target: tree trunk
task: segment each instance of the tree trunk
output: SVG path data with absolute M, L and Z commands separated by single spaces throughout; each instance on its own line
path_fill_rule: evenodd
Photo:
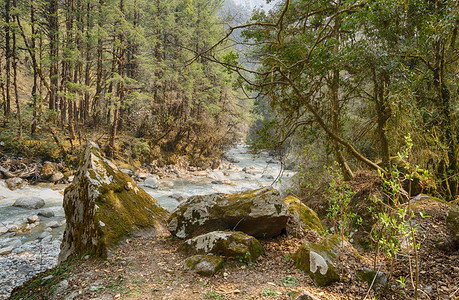
M 332 80 L 330 89 L 331 111 L 331 119 L 332 123 L 331 130 L 335 136 L 340 136 L 339 113 L 339 71 L 336 65 L 332 72 Z M 354 175 L 342 153 L 341 144 L 340 146 L 336 139 L 332 139 L 332 146 L 335 158 L 340 168 L 342 174 L 345 181 L 351 180 L 354 176 Z M 336 40 L 333 50 L 335 57 L 338 55 L 339 50 L 340 24 L 339 15 L 335 19 L 334 32 L 334 36 Z M 336 8 L 339 9 L 339 6 Z
M 14 29 L 13 31 L 12 37 L 13 45 L 12 53 L 13 57 L 13 84 L 15 97 L 16 105 L 17 117 L 19 124 L 19 137 L 22 137 L 22 122 L 20 106 L 19 99 L 17 83 L 17 57 L 16 36 L 16 32 Z M 16 14 L 16 8 L 17 10 L 16 4 L 16 0 L 13 0 L 13 8 Z
M 385 92 L 385 87 L 388 81 L 388 77 L 386 73 L 382 70 L 378 80 L 378 75 L 375 69 L 372 69 L 373 74 L 374 94 L 374 100 L 376 108 L 377 118 L 377 125 L 376 132 L 378 136 L 380 145 L 380 154 L 382 161 L 382 166 L 385 170 L 389 171 L 391 170 L 390 153 L 389 145 L 386 133 L 387 120 L 390 118 L 391 114 L 390 108 L 386 107 Z
M 5 3 L 5 52 L 6 60 L 5 64 L 6 80 L 5 91 L 6 89 L 6 99 L 5 114 L 6 120 L 9 120 L 10 115 L 11 111 L 11 105 L 10 86 L 11 82 L 10 73 L 11 63 L 10 61 L 11 57 L 10 34 L 11 29 L 10 24 L 10 10 L 11 4 L 10 0 L 6 0 Z
M 58 89 L 58 79 L 59 74 L 58 57 L 59 53 L 58 40 L 59 31 L 58 16 L 58 0 L 49 0 L 48 14 L 49 46 L 49 58 L 51 63 L 50 67 L 49 76 L 50 84 L 49 105 L 49 109 L 53 110 L 58 111 L 57 103 L 58 101 L 57 93 Z

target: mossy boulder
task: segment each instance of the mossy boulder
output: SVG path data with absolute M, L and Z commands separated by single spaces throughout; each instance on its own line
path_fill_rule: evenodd
M 280 234 L 285 228 L 289 217 L 287 207 L 277 190 L 269 187 L 260 189 L 232 194 L 222 194 L 222 193 L 200 196 L 195 196 L 188 198 L 188 200 L 177 207 L 168 220 L 168 228 L 173 235 L 179 238 L 190 238 L 201 234 L 219 230 L 237 230 L 259 238 L 268 238 Z
M 336 234 L 325 238 L 318 243 L 305 242 L 293 255 L 293 259 L 297 268 L 307 273 L 318 286 L 326 286 L 339 280 L 339 276 L 336 270 L 340 255 L 342 251 L 342 247 L 347 248 L 352 247 L 347 241 L 343 241 L 344 245 L 343 245 L 340 237 Z
M 59 256 L 59 262 L 65 261 L 71 256 L 85 253 L 92 254 L 102 257 L 106 257 L 108 252 L 129 236 L 154 236 L 158 234 L 166 234 L 167 230 L 165 224 L 168 214 L 164 209 L 157 205 L 156 200 L 140 188 L 136 184 L 128 175 L 122 172 L 111 162 L 103 157 L 100 149 L 95 143 L 89 142 L 81 158 L 77 174 L 70 186 L 65 189 L 63 205 L 66 217 L 66 226 Z
M 188 240 L 184 244 L 184 249 L 193 253 L 204 253 L 206 254 L 211 253 L 220 255 L 224 257 L 241 259 L 246 262 L 254 262 L 264 252 L 262 246 L 257 239 L 242 232 L 228 231 L 215 231 L 205 234 L 204 234 Z
M 287 227 L 287 233 L 291 235 L 300 236 L 307 230 L 313 230 L 320 234 L 322 234 L 324 230 L 319 218 L 316 212 L 315 212 L 303 203 L 297 198 L 293 196 L 288 196 L 284 199 L 284 203 L 288 206 L 288 212 L 290 216 L 289 224 Z
M 188 258 L 183 262 L 183 266 L 185 271 L 189 271 L 197 273 L 201 275 L 208 276 L 214 275 L 214 274 L 224 267 L 224 259 L 217 255 L 195 255 Z
M 56 165 L 54 163 L 47 161 L 45 162 L 44 162 L 43 166 L 40 171 L 40 175 L 41 179 L 46 180 L 50 179 L 53 174 L 57 172 L 58 172 Z
M 459 207 L 454 205 L 448 213 L 446 221 L 446 224 L 450 232 L 450 236 L 453 246 L 455 249 L 459 249 Z

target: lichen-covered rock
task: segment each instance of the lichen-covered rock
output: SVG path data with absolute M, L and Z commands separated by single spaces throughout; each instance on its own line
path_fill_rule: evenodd
M 214 194 L 202 196 L 195 196 L 188 198 L 188 200 L 177 207 L 168 220 L 168 227 L 171 233 L 180 238 L 190 238 L 205 233 L 218 230 L 234 230 L 241 231 L 258 238 L 271 237 L 280 234 L 283 229 L 285 229 L 288 218 L 287 206 L 283 201 L 278 191 L 272 188 L 263 188 L 258 190 L 242 192 L 233 194 Z
M 247 262 L 254 262 L 264 252 L 262 246 L 257 239 L 242 232 L 228 231 L 215 231 L 205 234 L 204 234 L 188 240 L 184 244 L 184 249 L 194 253 L 204 253 L 206 254 L 211 253 L 220 255 L 224 257 L 237 258 Z
M 283 200 L 288 206 L 288 211 L 291 217 L 289 221 L 289 225 L 287 227 L 287 233 L 291 235 L 302 236 L 305 230 L 313 230 L 320 234 L 324 232 L 322 225 L 318 216 L 315 212 L 303 203 L 297 198 L 293 196 L 288 196 Z
M 223 268 L 224 263 L 224 259 L 222 257 L 215 255 L 195 255 L 186 259 L 183 264 L 185 271 L 190 271 L 195 272 L 201 275 L 208 276 L 214 275 L 218 271 Z
M 18 199 L 13 203 L 13 206 L 18 207 L 29 209 L 37 209 L 42 207 L 45 205 L 45 201 L 41 198 L 37 197 L 22 197 Z
M 59 261 L 62 262 L 72 255 L 90 253 L 103 257 L 107 256 L 109 250 L 116 247 L 121 241 L 130 236 L 152 236 L 166 233 L 165 220 L 167 216 L 167 212 L 156 204 L 156 200 L 140 188 L 136 184 L 128 175 L 118 170 L 115 165 L 103 157 L 99 148 L 95 143 L 89 142 L 82 156 L 77 173 L 71 185 L 64 191 L 64 207 L 66 218 L 66 226 L 59 256 Z
M 459 207 L 457 206 L 451 208 L 451 209 L 448 213 L 446 224 L 450 232 L 450 236 L 453 246 L 455 249 L 459 249 Z
M 5 182 L 7 186 L 10 190 L 13 190 L 22 188 L 28 184 L 22 179 L 18 177 L 14 177 L 12 178 L 8 178 Z
M 342 245 L 341 238 L 337 235 L 332 235 L 317 243 L 306 242 L 294 253 L 293 258 L 297 268 L 307 273 L 318 286 L 326 286 L 340 279 L 336 270 Z M 352 247 L 348 242 L 344 241 L 344 247 L 347 248 Z

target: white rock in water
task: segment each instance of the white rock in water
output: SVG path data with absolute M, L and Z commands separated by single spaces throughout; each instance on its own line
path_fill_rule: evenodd
M 2 235 L 8 232 L 8 228 L 4 226 L 0 226 L 0 235 Z
M 47 238 L 46 237 L 51 235 L 51 233 L 47 231 L 45 231 L 41 233 L 38 238 L 41 239 Z
M 9 246 L 7 247 L 1 248 L 0 251 L 0 255 L 5 255 L 9 254 L 13 251 L 14 247 L 15 246 Z
M 216 181 L 222 181 L 226 179 L 225 174 L 224 176 L 223 172 L 219 171 L 214 171 L 216 172 L 211 172 L 207 174 L 207 177 Z
M 37 209 L 42 207 L 45 205 L 45 201 L 41 198 L 37 197 L 21 197 L 14 202 L 13 206 L 18 207 L 29 209 Z
M 53 221 L 47 224 L 47 226 L 51 228 L 56 228 L 60 226 L 58 222 L 57 221 Z
M 158 180 L 156 178 L 152 177 L 147 177 L 149 178 L 146 178 L 142 185 L 146 187 L 153 188 L 151 189 L 156 189 L 158 188 L 160 184 Z
M 33 216 L 29 216 L 27 219 L 27 222 L 30 224 L 38 222 L 40 220 L 38 216 L 36 215 L 31 215 Z
M 54 211 L 50 209 L 46 209 L 44 210 L 43 210 L 39 212 L 38 211 L 38 216 L 42 216 L 47 218 L 54 217 L 55 215 Z

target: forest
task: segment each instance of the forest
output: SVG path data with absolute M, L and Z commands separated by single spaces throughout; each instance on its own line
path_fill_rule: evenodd
M 14 299 L 35 298 L 176 299 L 458 299 L 459 293 L 459 2 L 455 0 L 270 0 L 260 7 L 261 1 L 203 0 L 0 0 L 0 195 L 0 246 L 0 295 Z M 36 236 L 26 248 L 18 236 Z M 47 194 L 48 199 L 26 198 L 39 193 Z M 19 272 L 1 273 L 5 264 Z M 15 285 L 9 286 L 9 276 L 16 278 Z
M 0 138 L 6 151 L 55 160 L 69 157 L 88 139 L 100 140 L 105 146 L 107 154 L 131 157 L 144 163 L 157 159 L 166 164 L 176 163 L 176 156 L 188 155 L 189 159 L 198 163 L 205 158 L 219 156 L 223 148 L 236 140 L 240 131 L 240 125 L 246 105 L 232 87 L 233 77 L 222 68 L 203 59 L 194 60 L 195 54 L 211 46 L 223 32 L 225 20 L 220 20 L 216 13 L 220 5 L 219 1 L 146 1 L 142 0 L 100 1 L 73 0 L 63 1 L 8 1 L 1 2 L 2 18 L 1 76 L 0 80 L 2 123 Z

